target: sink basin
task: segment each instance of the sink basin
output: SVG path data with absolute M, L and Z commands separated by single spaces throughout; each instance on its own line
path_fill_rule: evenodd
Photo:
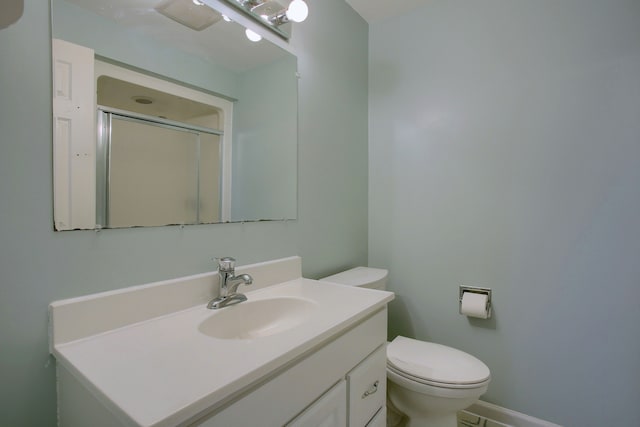
M 317 309 L 316 303 L 306 299 L 294 297 L 277 297 L 243 302 L 239 304 L 223 308 L 218 310 L 200 324 L 198 329 L 202 333 L 215 338 L 224 339 L 249 339 L 265 337 L 280 333 L 300 325 L 310 318 Z

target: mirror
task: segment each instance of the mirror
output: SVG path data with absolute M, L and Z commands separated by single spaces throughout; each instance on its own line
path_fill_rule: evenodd
M 294 55 L 264 39 L 256 43 L 249 41 L 242 26 L 225 18 L 206 4 L 185 0 L 52 0 L 54 140 L 54 221 L 56 230 L 108 228 L 269 220 L 295 219 L 297 214 L 297 63 Z

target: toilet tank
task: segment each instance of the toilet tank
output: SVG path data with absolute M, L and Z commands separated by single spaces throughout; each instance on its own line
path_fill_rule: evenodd
M 388 278 L 388 270 L 384 269 L 368 267 L 358 267 L 325 277 L 319 280 L 345 285 L 361 287 L 365 288 L 382 290 L 386 290 Z

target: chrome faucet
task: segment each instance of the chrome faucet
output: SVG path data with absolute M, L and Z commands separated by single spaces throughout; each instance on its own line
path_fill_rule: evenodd
M 242 284 L 247 285 L 251 285 L 253 281 L 252 277 L 247 274 L 242 274 L 235 277 L 235 259 L 231 257 L 218 258 L 218 271 L 220 278 L 220 296 L 212 300 L 208 303 L 207 308 L 212 309 L 217 309 L 236 304 L 247 300 L 246 295 L 237 292 L 237 288 Z

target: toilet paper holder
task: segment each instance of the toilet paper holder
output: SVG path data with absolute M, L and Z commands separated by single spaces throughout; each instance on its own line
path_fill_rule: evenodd
M 463 294 L 467 292 L 486 295 L 487 297 L 486 308 L 487 314 L 487 318 L 491 318 L 492 310 L 492 291 L 490 288 L 467 286 L 461 285 L 459 288 L 459 313 L 462 314 L 462 304 Z

